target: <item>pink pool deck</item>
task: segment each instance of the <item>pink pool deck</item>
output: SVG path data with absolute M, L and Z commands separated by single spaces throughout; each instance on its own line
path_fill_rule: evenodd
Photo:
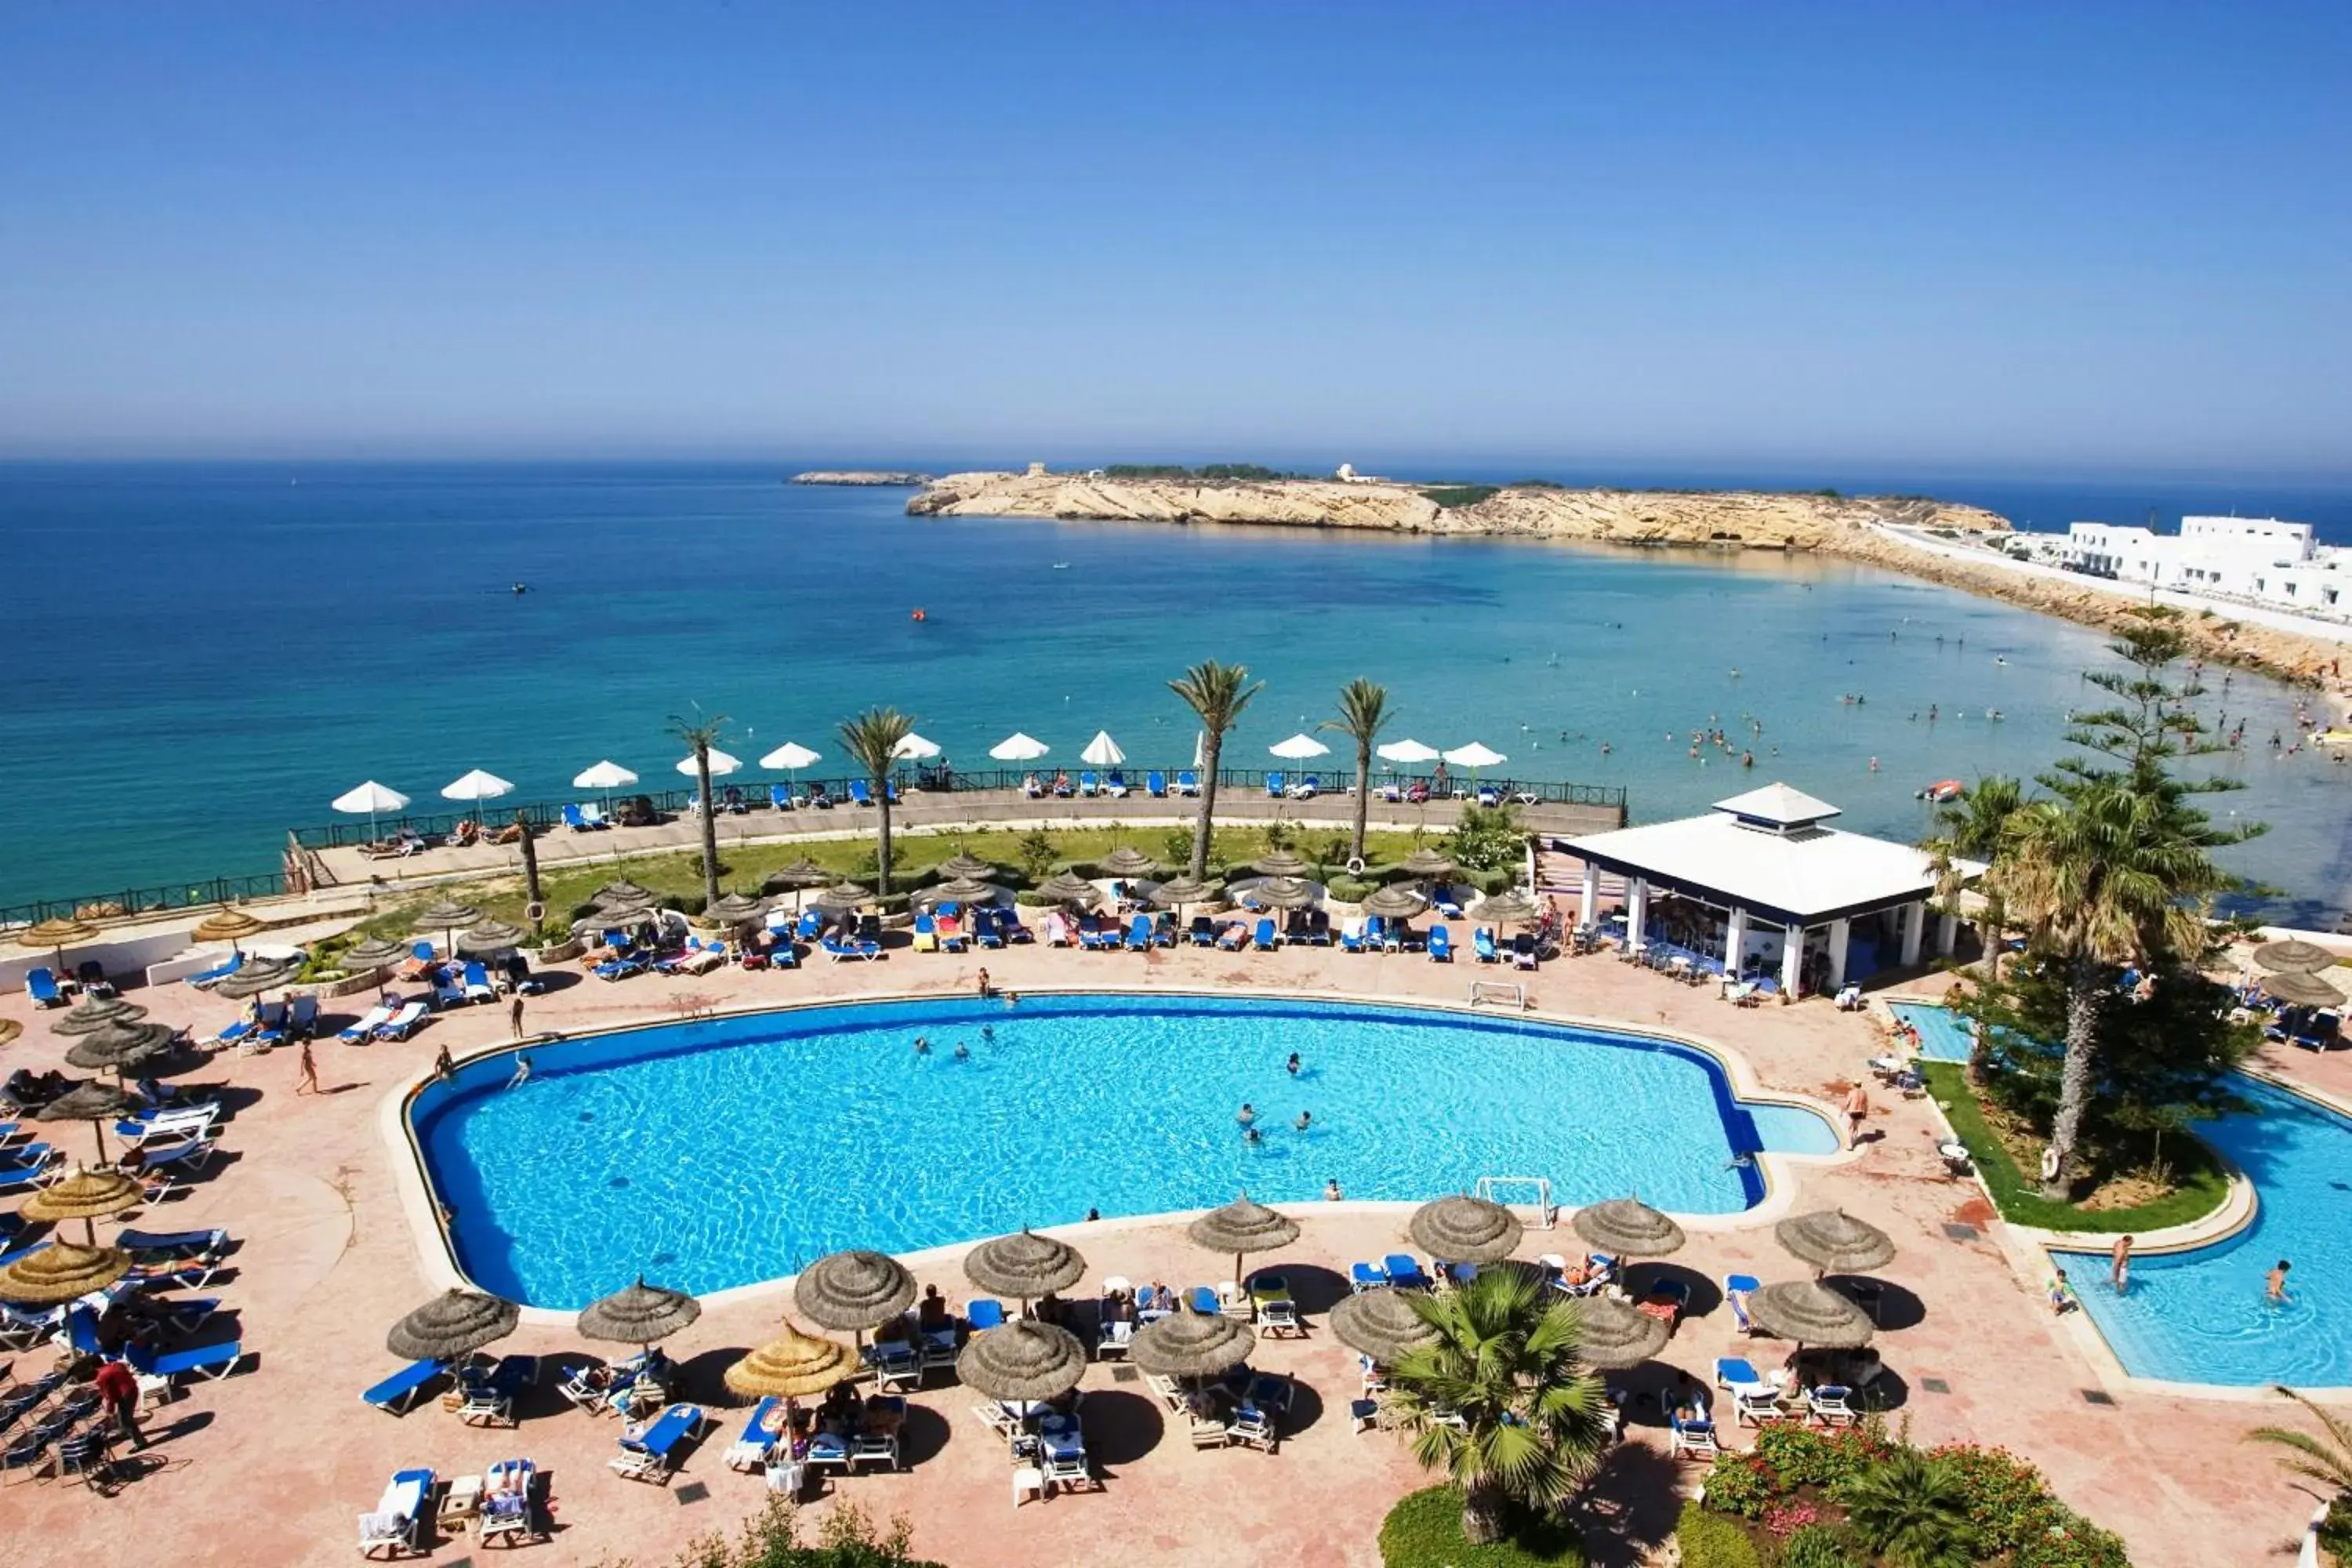
M 325 1095 L 296 1096 L 296 1054 L 223 1055 L 192 1082 L 229 1081 L 260 1095 L 228 1124 L 214 1173 L 142 1224 L 226 1226 L 238 1241 L 234 1272 L 215 1284 L 227 1309 L 196 1341 L 237 1336 L 251 1354 L 244 1369 L 152 1411 L 139 1477 L 110 1500 L 56 1481 L 0 1491 L 13 1563 L 325 1563 L 354 1558 L 357 1520 L 396 1469 L 428 1465 L 446 1478 L 525 1455 L 552 1479 L 556 1531 L 530 1562 L 667 1563 L 693 1535 L 734 1528 L 765 1499 L 760 1479 L 729 1471 L 722 1456 L 744 1412 L 721 1401 L 716 1369 L 774 1332 L 789 1294 L 754 1291 L 721 1301 L 668 1346 L 716 1419 L 668 1489 L 613 1475 L 616 1423 L 576 1412 L 542 1388 L 517 1430 L 468 1428 L 431 1402 L 400 1418 L 364 1406 L 358 1391 L 395 1369 L 383 1332 L 434 1288 L 380 1121 L 384 1100 L 425 1075 L 440 1044 L 460 1056 L 508 1042 L 503 1005 L 441 1015 L 405 1044 L 315 1047 Z M 1793 1167 L 1793 1206 L 1841 1205 L 1892 1231 L 1898 1245 L 1881 1346 L 1916 1440 L 2000 1443 L 2041 1463 L 2070 1502 L 2125 1535 L 2143 1566 L 2259 1561 L 2298 1534 L 2310 1501 L 2242 1433 L 2274 1412 L 2256 1404 L 2147 1394 L 2114 1382 L 2079 1318 L 2055 1322 L 2010 1257 L 1977 1186 L 1944 1174 L 1932 1106 L 1874 1092 L 1873 1138 L 1851 1157 Z M 814 1518 L 843 1500 L 911 1521 L 919 1551 L 959 1566 L 1080 1563 L 1371 1564 L 1381 1516 L 1422 1475 L 1395 1435 L 1351 1430 L 1356 1361 L 1322 1325 L 1311 1285 L 1402 1245 L 1403 1206 L 1303 1205 L 1299 1243 L 1260 1260 L 1309 1284 L 1308 1337 L 1265 1342 L 1255 1364 L 1294 1375 L 1309 1393 L 1278 1452 L 1198 1451 L 1108 1362 L 1087 1373 L 1089 1440 L 1106 1479 L 1101 1490 L 1013 1504 L 1006 1450 L 971 1413 L 974 1395 L 938 1383 L 914 1397 L 906 1472 L 836 1479 L 806 1510 Z M 877 964 L 813 963 L 799 972 L 577 983 L 528 1003 L 530 1029 L 568 1030 L 675 1017 L 683 1008 L 972 989 L 983 961 L 999 985 L 1278 989 L 1462 1003 L 1473 966 L 1298 949 L 1255 956 L 1178 951 L 1148 957 L 1034 951 L 959 957 L 896 949 Z M 1529 984 L 1540 1012 L 1672 1030 L 1717 1045 L 1769 1090 L 1836 1100 L 1879 1045 L 1876 1022 L 1818 1004 L 1743 1010 L 1662 977 L 1597 957 L 1548 964 Z M 1666 1462 L 1654 1413 L 1639 1413 L 1597 1487 L 1595 1563 L 1647 1562 L 1699 1470 Z M 1188 1246 L 1180 1222 L 1138 1221 L 1063 1226 L 1099 1276 L 1202 1284 L 1231 1267 Z M 1764 1223 L 1697 1229 L 1675 1263 L 1706 1275 L 1794 1276 Z M 1720 1353 L 1777 1361 L 1790 1346 L 1736 1340 L 1721 1308 L 1683 1324 L 1660 1363 L 1706 1376 Z M 65 1044 L 19 994 L 0 1005 L 27 1033 L 0 1051 L 0 1068 L 61 1065 Z M 157 1019 L 215 1032 L 236 1006 L 176 985 L 133 994 Z M 2352 1096 L 2352 1059 L 2296 1055 L 2273 1060 L 2286 1077 Z M 526 1325 L 499 1350 L 550 1353 L 586 1349 L 567 1328 Z M 959 1303 L 970 1294 L 953 1256 L 927 1255 L 915 1272 Z M 1528 1234 L 1522 1256 L 1576 1249 L 1566 1225 Z M 478 1542 L 439 1537 L 430 1561 L 484 1560 Z M 20 1377 L 47 1366 L 47 1350 L 0 1355 Z M 88 1128 L 48 1130 L 69 1154 L 88 1150 Z

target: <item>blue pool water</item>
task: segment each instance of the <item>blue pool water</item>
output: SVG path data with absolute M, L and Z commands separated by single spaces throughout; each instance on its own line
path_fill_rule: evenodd
M 1017 1007 L 964 999 L 840 1005 L 627 1031 L 533 1052 L 533 1077 L 509 1090 L 508 1061 L 495 1057 L 420 1093 L 411 1111 L 431 1180 L 454 1217 L 458 1262 L 481 1287 L 534 1305 L 574 1309 L 645 1272 L 698 1293 L 777 1278 L 845 1246 L 905 1251 L 1042 1225 L 1214 1205 L 1244 1188 L 1269 1202 L 1315 1201 L 1334 1177 L 1351 1199 L 1417 1200 L 1473 1187 L 1481 1175 L 1548 1176 L 1557 1202 L 1580 1204 L 1632 1191 L 1670 1212 L 1735 1213 L 1762 1196 L 1752 1152 L 1831 1152 L 1834 1129 L 1811 1110 L 1738 1102 L 1712 1058 L 1654 1037 L 1430 1010 L 1334 1004 L 1098 994 L 1024 998 Z M 1263 1143 L 1246 1147 L 1234 1121 L 1243 1101 L 1257 1107 Z M 1305 1058 L 1296 1079 L 1284 1068 L 1292 1050 Z
M 1898 1002 L 1888 1004 L 1889 1010 L 1899 1021 L 1909 1024 L 1919 1032 L 1919 1056 L 1925 1059 L 1949 1062 L 1965 1062 L 1969 1058 L 1971 1043 L 1966 1022 L 1946 1006 L 1930 1004 Z
M 2119 1298 L 2109 1286 L 2106 1253 L 2056 1252 L 2088 1312 L 2128 1373 L 2151 1378 L 2240 1386 L 2352 1387 L 2352 1119 L 2271 1085 L 2244 1079 L 2238 1087 L 2258 1113 L 2229 1116 L 2200 1127 L 2199 1132 L 2241 1166 L 2256 1188 L 2260 1205 L 2253 1224 L 2229 1239 L 2184 1253 L 2135 1258 L 2127 1293 Z M 2282 1257 L 2292 1261 L 2288 1304 L 2273 1307 L 2264 1300 L 2264 1274 Z

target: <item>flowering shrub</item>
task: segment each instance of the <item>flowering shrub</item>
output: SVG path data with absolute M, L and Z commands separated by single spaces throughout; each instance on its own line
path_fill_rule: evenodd
M 1709 1509 L 1749 1519 L 1760 1519 L 1768 1507 L 1779 1500 L 1784 1490 L 1775 1471 L 1758 1453 L 1724 1450 L 1717 1455 L 1705 1484 L 1705 1503 Z
M 1784 1492 L 1802 1486 L 1832 1487 L 1887 1458 L 1894 1447 L 1880 1434 L 1858 1426 L 1824 1431 L 1788 1422 L 1769 1424 L 1759 1432 L 1754 1450 L 1774 1471 Z
M 2016 1568 L 2126 1568 L 2127 1560 L 2120 1539 L 2088 1521 L 2051 1493 L 2037 1468 L 2005 1450 L 1955 1444 L 1934 1452 L 1960 1480 L 1971 1520 L 1987 1552 L 2012 1552 Z
M 1799 1530 L 1820 1521 L 1820 1510 L 1812 1504 L 1804 1502 L 1776 1503 L 1768 1507 L 1763 1516 L 1764 1526 L 1769 1532 L 1777 1538 L 1785 1539 Z

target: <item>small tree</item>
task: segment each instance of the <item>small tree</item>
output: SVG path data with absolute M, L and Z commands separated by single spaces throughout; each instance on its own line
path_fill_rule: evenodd
M 1580 1309 L 1515 1268 L 1482 1270 L 1468 1285 L 1443 1295 L 1408 1297 L 1415 1312 L 1436 1331 L 1435 1338 L 1403 1355 L 1390 1369 L 1390 1408 L 1413 1437 L 1413 1454 L 1428 1468 L 1445 1470 L 1463 1495 L 1463 1536 L 1475 1546 L 1502 1539 L 1512 1504 L 1549 1512 L 1566 1505 L 1593 1469 L 1606 1440 L 1605 1390 L 1579 1361 Z
M 670 733 L 688 746 L 695 761 L 700 805 L 700 832 L 706 910 L 718 900 L 719 869 L 709 755 L 723 736 L 727 721 L 724 715 L 704 716 L 698 713 L 692 719 L 673 715 L 669 721 Z
M 1969 1517 L 1968 1494 L 1959 1476 L 1943 1464 L 1906 1446 L 1842 1487 L 1849 1523 L 1858 1536 L 1892 1568 L 1974 1568 L 1976 1534 Z
M 1526 837 L 1512 805 L 1507 803 L 1489 807 L 1469 803 L 1463 805 L 1456 826 L 1447 839 L 1447 853 L 1460 866 L 1468 870 L 1487 871 L 1517 864 L 1525 852 Z
M 1204 879 L 1213 829 L 1213 816 L 1223 740 L 1265 683 L 1249 683 L 1246 666 L 1221 664 L 1212 660 L 1196 665 L 1168 686 L 1196 714 L 1202 725 L 1202 771 L 1201 804 L 1188 870 L 1195 879 Z
M 2294 1402 L 2318 1422 L 2323 1436 L 2298 1428 L 2267 1425 L 2249 1432 L 2248 1438 L 2288 1450 L 2277 1457 L 2281 1465 L 2292 1473 L 2318 1483 L 2332 1500 L 2338 1514 L 2352 1509 L 2352 1421 L 2317 1405 L 2292 1388 L 2276 1384 L 2273 1392 Z
M 1369 773 L 1373 746 L 1391 717 L 1386 688 L 1360 677 L 1341 689 L 1337 718 L 1323 721 L 1318 728 L 1344 731 L 1355 742 L 1356 771 L 1351 855 L 1359 859 L 1364 856 L 1369 808 Z
M 1961 800 L 1942 806 L 1937 816 L 1937 833 L 1926 842 L 1937 879 L 1936 895 L 1956 913 L 1966 881 L 1958 863 L 1962 860 L 1992 861 L 2002 850 L 2002 835 L 2009 821 L 2025 803 L 2021 782 L 2005 775 L 1984 776 Z M 2006 915 L 1997 882 L 1984 887 L 1984 969 L 1987 981 L 1998 980 Z M 1972 1058 L 1971 1071 L 1981 1077 L 1983 1063 Z
M 877 892 L 887 895 L 891 874 L 891 824 L 890 777 L 898 760 L 898 748 L 913 731 L 913 719 L 892 708 L 875 708 L 842 723 L 838 731 L 846 750 L 866 773 L 877 815 L 876 849 Z

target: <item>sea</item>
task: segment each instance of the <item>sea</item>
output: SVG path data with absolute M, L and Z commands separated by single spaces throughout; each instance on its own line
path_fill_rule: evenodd
M 793 740 L 840 763 L 839 721 L 870 704 L 895 704 L 964 767 L 1015 730 L 1050 744 L 1049 768 L 1108 729 L 1135 767 L 1189 763 L 1195 728 L 1166 682 L 1206 658 L 1243 662 L 1265 684 L 1227 747 L 1228 766 L 1272 766 L 1265 748 L 1331 715 L 1339 688 L 1361 675 L 1389 687 L 1398 738 L 1493 747 L 1514 777 L 1623 786 L 1636 822 L 1690 813 L 1747 787 L 1780 778 L 1843 807 L 1846 826 L 1910 839 L 1927 830 L 1927 784 L 1995 772 L 2034 774 L 2065 753 L 2066 714 L 2098 700 L 2084 674 L 2113 662 L 2092 631 L 1902 575 L 1839 561 L 1299 531 L 906 516 L 908 491 L 787 485 L 811 461 L 756 463 L 0 465 L 0 535 L 13 557 L 0 703 L 0 907 L 274 869 L 289 827 L 336 821 L 330 801 L 371 778 L 443 811 L 442 786 L 477 767 L 514 782 L 514 802 L 567 799 L 572 775 L 606 757 L 676 788 L 674 719 L 723 717 L 727 749 L 748 760 Z M 2291 744 L 2299 696 L 2271 681 L 2213 670 L 2204 709 L 2246 729 L 2246 749 L 2210 766 L 2244 787 L 2210 801 L 2217 815 L 2269 828 L 2228 856 L 2271 919 L 2332 927 L 2352 902 L 2352 768 Z M 2315 521 L 2327 538 L 2352 543 L 2352 490 L 1937 477 L 1932 492 L 2037 524 L 2230 510 Z M 1599 478 L 1662 486 L 1760 481 L 1678 470 Z M 1819 476 L 1849 490 L 1932 488 L 1903 475 Z M 1718 729 L 1756 761 L 1701 745 L 1691 732 Z M 1525 478 L 1521 466 L 1444 478 Z

